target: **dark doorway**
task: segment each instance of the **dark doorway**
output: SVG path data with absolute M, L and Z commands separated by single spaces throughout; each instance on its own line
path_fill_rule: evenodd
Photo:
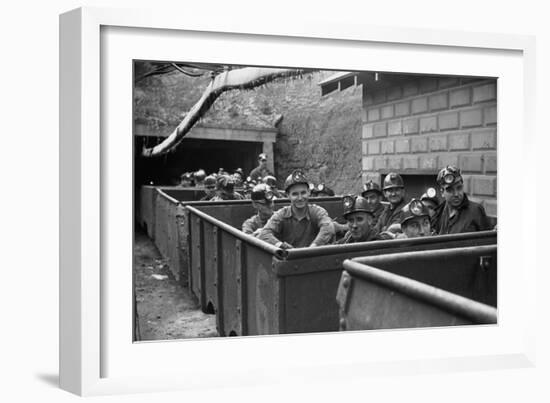
M 246 175 L 257 165 L 257 155 L 262 152 L 262 143 L 256 142 L 212 140 L 190 139 L 184 139 L 174 152 L 156 158 L 144 158 L 138 155 L 146 142 L 151 142 L 151 138 L 144 136 L 135 136 L 135 186 L 152 183 L 156 185 L 179 185 L 179 179 L 182 173 L 195 171 L 201 168 L 205 170 L 207 174 L 218 172 L 218 168 L 223 168 L 229 172 L 233 172 L 238 167 L 242 168 Z
M 400 174 L 403 179 L 405 186 L 407 199 L 420 198 L 427 190 L 427 189 L 431 187 L 436 189 L 436 190 L 439 197 L 439 190 L 436 183 L 436 175 L 420 175 Z M 386 175 L 382 175 L 381 178 L 382 184 Z

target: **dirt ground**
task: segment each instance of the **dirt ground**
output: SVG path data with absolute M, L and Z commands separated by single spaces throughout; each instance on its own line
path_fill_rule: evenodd
M 135 235 L 134 254 L 134 269 L 139 329 L 137 333 L 137 340 L 162 340 L 203 337 L 217 337 L 215 315 L 204 314 L 195 298 L 191 294 L 189 290 L 180 286 L 173 277 L 168 266 L 159 253 L 152 241 L 142 231 L 137 230 Z

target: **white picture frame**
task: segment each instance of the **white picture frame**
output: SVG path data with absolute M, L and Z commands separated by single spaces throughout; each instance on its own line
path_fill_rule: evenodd
M 60 23 L 60 386 L 79 395 L 112 394 L 291 382 L 297 375 L 306 380 L 331 380 L 384 373 L 389 374 L 413 373 L 419 370 L 444 371 L 531 367 L 534 361 L 535 317 L 525 313 L 534 312 L 536 280 L 535 244 L 528 242 L 528 225 L 516 225 L 529 215 L 526 203 L 513 206 L 511 183 L 521 183 L 524 189 L 535 188 L 534 178 L 513 170 L 511 162 L 527 162 L 533 152 L 534 134 L 533 123 L 535 82 L 534 70 L 535 46 L 532 36 L 436 31 L 330 23 L 312 19 L 289 24 L 251 20 L 237 26 L 230 20 L 207 20 L 148 10 L 113 10 L 98 8 L 81 8 L 61 15 Z M 219 54 L 210 53 L 209 62 L 274 65 L 296 60 L 301 66 L 334 69 L 397 71 L 498 76 L 499 154 L 499 179 L 499 254 L 513 246 L 516 253 L 499 262 L 499 325 L 492 327 L 429 329 L 376 332 L 350 332 L 343 334 L 294 335 L 132 344 L 131 339 L 131 282 L 131 244 L 132 214 L 126 212 L 132 191 L 131 129 L 131 85 L 127 62 L 132 59 L 181 60 L 182 50 L 172 45 L 185 41 L 194 58 L 206 58 L 208 46 L 216 46 L 220 40 L 231 42 L 235 60 L 227 49 L 218 48 Z M 523 299 L 513 302 L 512 287 L 522 291 Z M 329 61 L 320 57 L 328 50 L 337 57 Z M 273 50 L 285 45 L 285 56 Z M 377 55 L 376 62 L 368 62 L 368 55 Z M 144 364 L 137 369 L 135 359 Z M 469 61 L 458 66 L 456 60 Z M 262 51 L 243 52 L 245 48 Z

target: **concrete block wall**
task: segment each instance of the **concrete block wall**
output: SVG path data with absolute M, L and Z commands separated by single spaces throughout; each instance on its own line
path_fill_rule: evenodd
M 462 170 L 466 191 L 471 199 L 481 202 L 489 215 L 496 216 L 497 184 L 497 151 L 496 80 L 448 78 L 417 79 L 376 91 L 363 88 L 362 141 L 362 176 L 364 181 L 371 180 L 380 183 L 381 175 L 393 171 L 404 174 L 435 175 L 445 165 L 456 165 Z

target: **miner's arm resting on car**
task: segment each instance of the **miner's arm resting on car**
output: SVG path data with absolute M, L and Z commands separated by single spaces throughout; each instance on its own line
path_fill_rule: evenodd
M 308 205 L 308 215 L 300 220 L 294 219 L 290 205 L 274 213 L 273 215 L 262 229 L 258 237 L 262 240 L 279 247 L 288 248 L 289 246 L 296 247 L 303 247 L 324 245 L 329 243 L 334 235 L 334 227 L 331 219 L 325 209 L 315 205 Z
M 310 212 L 317 217 L 317 221 L 319 229 L 318 233 L 316 237 L 310 245 L 311 246 L 319 246 L 329 244 L 332 240 L 335 234 L 335 230 L 332 219 L 329 216 L 326 210 L 322 208 L 315 205 L 310 205 Z

